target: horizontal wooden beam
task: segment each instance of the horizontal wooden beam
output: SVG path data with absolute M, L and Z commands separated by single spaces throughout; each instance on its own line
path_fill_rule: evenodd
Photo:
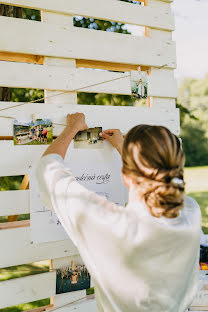
M 54 305 L 53 304 L 49 304 L 51 305 L 48 305 L 37 308 L 31 310 L 23 311 L 26 312 L 41 312 L 48 311 L 49 312 L 52 308 L 53 310 Z
M 150 66 L 172 68 L 176 68 L 176 57 L 175 42 L 168 40 L 162 40 L 129 35 L 75 27 L 69 28 L 56 25 L 1 16 L 0 19 L 0 28 L 8 30 L 5 32 L 0 32 L 1 51 L 6 52 L 19 53 L 55 57 L 82 59 L 115 63 L 121 63 L 133 65 L 138 64 L 145 66 Z
M 130 72 L 116 72 L 112 69 L 117 69 L 115 64 L 115 68 L 111 67 L 111 71 L 101 70 L 94 70 L 87 68 L 72 68 L 44 65 L 31 64 L 8 62 L 0 61 L 0 86 L 4 87 L 27 88 L 54 90 L 60 90 L 63 92 L 77 91 L 78 92 L 116 94 L 131 95 L 131 81 Z M 155 96 L 176 98 L 177 94 L 177 83 L 175 79 L 173 70 L 152 68 L 149 72 L 148 83 L 148 96 Z M 119 70 L 129 70 L 129 67 L 121 65 L 124 68 L 119 68 Z M 133 67 L 130 69 L 137 69 L 137 66 Z M 96 67 L 100 66 L 99 61 Z M 108 69 L 110 68 L 110 64 L 108 64 Z M 143 70 L 148 68 L 142 68 Z
M 72 256 L 78 254 L 78 251 L 70 239 L 63 241 L 52 242 L 41 244 L 31 244 L 30 231 L 31 231 L 29 227 L 23 227 L 21 228 L 12 228 L 5 230 L 0 231 L 0 241 L 1 251 L 0 268 L 19 265 L 29 263 L 46 260 Z
M 89 0 L 85 1 L 81 0 L 61 0 L 57 1 L 39 0 L 6 0 L 4 1 L 0 1 L 0 3 L 8 4 L 50 12 L 67 15 L 74 16 L 80 16 L 115 22 L 140 26 L 145 26 L 153 28 L 171 31 L 174 30 L 174 20 L 171 8 L 161 4 L 160 8 L 155 7 L 147 4 L 147 6 L 142 6 L 136 5 L 132 3 L 128 3 L 120 1 L 110 0 L 105 1 L 99 0 Z
M 105 62 L 98 61 L 86 60 L 77 59 L 76 62 L 76 67 L 79 68 L 91 68 L 109 70 L 114 71 L 125 72 L 133 70 L 137 70 L 140 65 L 134 65 L 117 63 Z M 147 71 L 151 68 L 147 66 L 141 66 L 141 70 L 143 71 Z
M 56 275 L 56 271 L 52 272 L 47 272 L 45 273 L 26 276 L 0 282 L 0 308 L 4 308 L 16 305 L 43 299 L 50 297 L 55 295 Z M 16 256 L 14 253 L 14 257 Z
M 0 223 L 0 230 L 13 229 L 25 227 L 29 227 L 30 225 L 30 220 L 25 220 L 21 221 L 17 221 L 11 222 Z
M 27 63 L 42 64 L 43 64 L 44 57 L 39 55 L 34 55 L 24 54 L 16 53 L 4 52 L 0 52 L 0 60 L 3 61 L 21 62 Z
M 103 127 L 103 130 L 111 128 L 114 126 L 120 128 L 123 133 L 127 133 L 133 126 L 143 123 L 166 126 L 175 134 L 179 134 L 179 117 L 177 109 L 170 110 L 165 108 L 161 109 L 144 107 L 120 107 L 112 106 L 88 105 L 56 104 L 52 105 L 48 104 L 31 104 L 17 107 L 4 112 L 5 115 L 8 114 L 20 120 L 23 119 L 30 119 L 32 113 L 38 118 L 47 116 L 47 118 L 51 118 L 54 124 L 54 135 L 59 135 L 63 130 L 65 126 L 67 113 L 73 113 L 77 112 L 84 113 L 89 127 L 94 127 L 98 120 Z M 34 166 L 46 149 L 48 145 L 27 146 L 29 145 L 15 146 L 12 141 L 0 141 L 1 159 L 0 176 L 11 175 L 21 175 L 29 173 L 29 167 L 32 158 L 34 161 Z M 11 119 L 1 118 L 0 127 L 0 135 L 13 135 L 13 120 Z M 125 114 L 126 123 L 122 123 L 118 119 L 122 119 Z M 14 158 L 10 156 L 14 154 Z
M 79 68 L 91 68 L 108 70 L 115 71 L 124 72 L 133 70 L 137 70 L 140 65 L 133 65 L 117 63 L 106 62 L 89 60 L 85 60 L 77 59 L 76 62 L 76 67 Z M 16 53 L 4 52 L 0 52 L 0 61 L 9 61 L 16 62 L 31 63 L 43 65 L 44 63 L 44 56 L 33 55 L 27 54 Z M 141 66 L 141 70 L 143 71 L 147 71 L 151 68 L 147 66 Z

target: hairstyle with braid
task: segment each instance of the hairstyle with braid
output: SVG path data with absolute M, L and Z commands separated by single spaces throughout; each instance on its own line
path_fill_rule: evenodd
M 132 178 L 133 182 L 138 185 L 138 194 L 144 201 L 151 215 L 158 218 L 162 216 L 169 218 L 174 218 L 179 215 L 179 211 L 184 208 L 184 189 L 185 185 L 183 177 L 184 171 L 185 156 L 182 150 L 179 139 L 166 128 L 161 126 L 139 125 L 130 130 L 126 136 L 123 144 L 122 157 L 123 164 L 122 169 L 123 174 Z

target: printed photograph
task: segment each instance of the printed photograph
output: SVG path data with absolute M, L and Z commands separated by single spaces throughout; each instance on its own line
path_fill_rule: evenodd
M 24 121 L 14 120 L 14 131 L 13 135 L 14 139 L 14 145 L 34 145 L 47 144 L 51 144 L 53 140 L 53 130 L 52 121 L 49 119 L 36 119 L 35 121 L 29 120 L 31 121 Z
M 141 99 L 149 97 L 148 96 L 148 76 L 146 72 L 132 71 L 131 72 L 131 89 L 132 95 L 133 95 L 137 98 Z
M 82 262 L 82 261 L 79 262 L 71 261 L 71 265 L 68 267 L 62 269 L 58 269 L 56 272 L 56 294 L 66 293 L 69 292 L 86 289 L 90 288 L 90 275 L 86 267 Z
M 74 139 L 74 148 L 89 149 L 96 149 L 103 148 L 103 141 L 101 137 L 99 135 L 102 131 L 102 127 L 97 127 L 93 128 L 89 128 L 88 130 L 78 132 Z

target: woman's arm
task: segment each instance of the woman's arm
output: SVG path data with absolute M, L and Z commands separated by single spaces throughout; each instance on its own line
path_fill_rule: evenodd
M 77 132 L 82 131 L 88 129 L 88 128 L 85 121 L 85 115 L 81 113 L 76 113 L 74 114 L 68 114 L 67 117 L 67 125 L 63 132 L 59 135 L 57 139 L 49 146 L 43 155 L 44 156 L 51 154 L 58 154 L 64 159 L 67 150 L 69 145 L 73 139 Z

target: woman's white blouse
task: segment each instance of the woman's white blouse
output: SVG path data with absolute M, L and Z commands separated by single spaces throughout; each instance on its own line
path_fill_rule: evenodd
M 46 206 L 55 211 L 65 230 L 78 249 L 94 281 L 97 307 L 97 312 L 184 312 L 191 304 L 197 289 L 198 283 L 200 235 L 201 225 L 201 214 L 199 206 L 192 198 L 186 197 L 185 206 L 179 217 L 174 219 L 152 217 L 143 204 L 136 202 L 129 203 L 126 208 L 118 206 L 86 189 L 77 182 L 59 154 L 50 154 L 40 160 L 37 170 L 37 176 L 42 200 Z

